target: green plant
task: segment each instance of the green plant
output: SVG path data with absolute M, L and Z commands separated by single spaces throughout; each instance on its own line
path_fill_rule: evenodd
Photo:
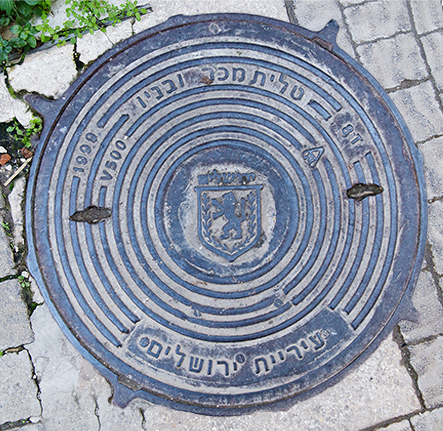
M 126 0 L 126 2 L 118 7 L 105 0 L 92 0 L 88 1 L 64 0 L 69 7 L 65 10 L 67 18 L 62 27 L 58 26 L 52 28 L 49 22 L 49 15 L 51 11 L 51 0 L 0 0 L 0 29 L 12 24 L 10 31 L 17 36 L 10 39 L 0 38 L 0 66 L 5 67 L 9 60 L 12 53 L 16 52 L 22 55 L 22 60 L 29 49 L 34 48 L 41 42 L 55 42 L 60 46 L 65 44 L 68 39 L 72 44 L 76 43 L 77 38 L 82 37 L 84 32 L 93 33 L 98 30 L 106 32 L 106 26 L 110 25 L 114 26 L 126 17 L 134 17 L 138 20 L 142 19 L 140 15 L 147 13 L 146 9 L 137 7 L 137 1 Z M 32 22 L 35 17 L 41 17 L 41 24 L 33 25 Z
M 21 287 L 24 289 L 30 289 L 31 285 L 29 279 L 22 275 L 19 275 L 17 278 L 19 282 Z
M 0 38 L 0 63 L 3 67 L 7 62 L 12 51 L 20 52 L 24 56 L 29 49 L 37 47 L 37 40 L 35 36 L 39 31 L 30 23 L 34 16 L 41 16 L 50 10 L 50 1 L 32 0 L 15 1 L 13 0 L 0 0 L 0 28 L 4 28 L 11 24 L 13 24 L 9 31 L 18 36 L 8 39 Z
M 42 119 L 38 117 L 34 117 L 30 121 L 29 127 L 23 128 L 17 120 L 18 119 L 14 119 L 14 124 L 5 130 L 12 135 L 15 140 L 20 142 L 27 148 L 31 147 L 31 137 L 38 134 L 42 129 L 43 125 L 42 124 Z
M 53 41 L 57 41 L 62 38 L 60 45 L 64 44 L 68 38 L 74 44 L 79 37 L 80 39 L 85 31 L 91 34 L 98 30 L 106 32 L 106 26 L 110 25 L 114 26 L 126 17 L 134 17 L 140 21 L 141 15 L 147 13 L 147 9 L 141 8 L 140 11 L 137 7 L 137 1 L 127 1 L 119 7 L 111 4 L 104 0 L 81 1 L 73 0 L 65 0 L 65 3 L 70 6 L 65 10 L 68 20 L 64 22 L 63 27 L 57 26 L 54 28 L 50 27 L 47 14 L 42 14 L 42 24 L 35 27 L 37 30 L 42 32 L 41 38 L 42 42 Z
M 8 236 L 12 236 L 12 231 L 10 226 L 9 223 L 1 222 L 2 226 L 5 231 L 5 232 Z

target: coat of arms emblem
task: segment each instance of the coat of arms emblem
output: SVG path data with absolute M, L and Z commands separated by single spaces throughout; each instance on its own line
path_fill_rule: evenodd
M 221 173 L 214 170 L 210 173 L 198 176 L 199 185 L 195 187 L 198 197 L 198 229 L 199 239 L 206 248 L 225 258 L 231 262 L 255 246 L 259 241 L 261 233 L 261 216 L 260 193 L 263 186 L 259 184 L 252 184 L 256 178 L 255 173 L 245 173 L 229 172 Z

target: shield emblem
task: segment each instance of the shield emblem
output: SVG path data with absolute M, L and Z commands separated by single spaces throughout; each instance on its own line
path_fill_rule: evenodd
M 261 234 L 261 216 L 260 193 L 262 185 L 249 185 L 223 186 L 199 186 L 195 187 L 198 197 L 198 229 L 199 239 L 206 248 L 232 262 L 257 244 Z

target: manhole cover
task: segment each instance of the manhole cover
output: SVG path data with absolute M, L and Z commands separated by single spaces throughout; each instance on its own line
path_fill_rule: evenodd
M 175 18 L 116 47 L 90 67 L 56 103 L 32 96 L 29 101 L 45 116 L 45 131 L 37 150 L 28 189 L 27 215 L 31 270 L 55 316 L 73 343 L 114 384 L 117 404 L 138 397 L 201 413 L 236 414 L 311 394 L 338 380 L 349 366 L 370 353 L 404 313 L 422 261 L 426 223 L 426 205 L 420 158 L 398 113 L 374 79 L 335 45 L 336 25 L 332 22 L 319 34 L 267 18 L 242 15 L 215 15 Z

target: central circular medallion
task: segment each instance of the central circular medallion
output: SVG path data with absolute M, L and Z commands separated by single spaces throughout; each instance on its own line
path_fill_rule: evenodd
M 45 115 L 45 128 L 31 173 L 27 207 L 30 267 L 60 325 L 85 356 L 114 384 L 117 402 L 123 405 L 135 396 L 183 409 L 212 414 L 236 414 L 312 394 L 337 380 L 359 358 L 365 358 L 398 321 L 415 282 L 423 256 L 426 221 L 426 204 L 419 156 L 397 111 L 375 81 L 335 45 L 335 24 L 316 34 L 272 19 L 239 15 L 215 15 L 195 17 L 178 17 L 121 44 L 92 65 L 59 101 L 51 102 L 31 97 L 34 107 Z

